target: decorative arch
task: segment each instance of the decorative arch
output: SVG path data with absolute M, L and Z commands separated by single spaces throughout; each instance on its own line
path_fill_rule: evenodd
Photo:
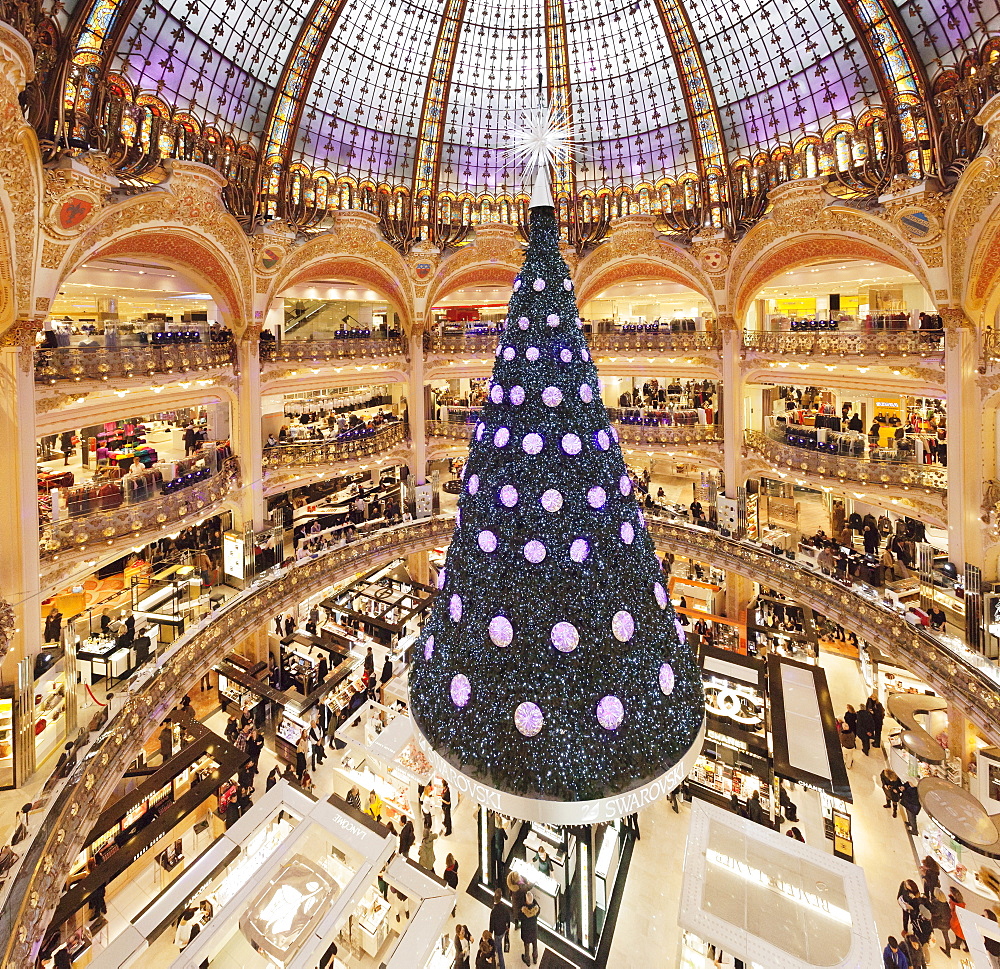
M 428 310 L 450 294 L 465 287 L 480 284 L 493 284 L 511 287 L 515 278 L 521 267 L 512 263 L 480 263 L 467 264 L 438 278 L 428 292 L 426 303 Z
M 965 308 L 971 318 L 983 326 L 995 320 L 1000 306 L 1000 211 L 995 210 L 980 235 L 972 252 L 969 269 L 966 275 L 967 285 L 965 296 Z
M 885 263 L 913 275 L 927 288 L 927 281 L 920 268 L 907 260 L 898 252 L 872 240 L 845 233 L 824 231 L 801 233 L 786 237 L 747 260 L 740 273 L 734 275 L 730 294 L 734 315 L 738 323 L 743 319 L 754 297 L 768 281 L 787 271 L 832 258 L 861 259 Z
M 582 305 L 595 297 L 597 293 L 615 283 L 631 279 L 656 279 L 678 283 L 691 289 L 715 307 L 715 297 L 707 283 L 694 270 L 672 261 L 645 254 L 626 255 L 615 258 L 609 253 L 610 258 L 600 258 L 602 249 L 598 249 L 593 254 L 582 260 L 576 274 L 576 288 L 578 305 Z

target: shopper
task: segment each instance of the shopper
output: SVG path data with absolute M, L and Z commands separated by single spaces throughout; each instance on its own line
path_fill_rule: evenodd
M 437 836 L 428 825 L 423 828 L 423 834 L 418 853 L 418 863 L 423 867 L 429 871 L 434 872 L 435 859 L 434 842 Z
M 475 969 L 497 969 L 498 965 L 498 953 L 492 938 L 488 930 L 484 930 L 479 945 L 476 957 L 475 965 Z
M 797 826 L 794 826 L 786 832 L 786 836 L 805 844 L 805 837 Z
M 909 962 L 905 954 L 900 950 L 899 945 L 895 937 L 890 936 L 887 941 L 887 944 L 883 951 L 883 965 L 884 969 L 911 969 Z
M 368 672 L 372 676 L 374 676 L 374 661 L 373 648 L 369 645 L 364 660 L 364 670 Z
M 498 969 L 505 969 L 504 953 L 509 951 L 509 933 L 511 921 L 510 914 L 504 901 L 502 892 L 499 888 L 495 891 L 493 904 L 490 915 L 490 930 L 496 945 Z
M 368 803 L 364 813 L 368 815 L 378 823 L 381 819 L 382 811 L 384 806 L 383 802 L 375 790 L 372 790 L 369 795 Z
M 57 607 L 53 605 L 46 617 L 44 625 L 44 643 L 58 643 L 60 640 L 60 636 L 63 616 L 59 611 Z
M 923 890 L 923 894 L 928 900 L 932 898 L 934 890 L 940 887 L 940 867 L 936 859 L 929 855 L 922 860 L 920 868 Z
M 445 883 L 453 889 L 457 890 L 458 886 L 458 870 L 459 868 L 457 860 L 452 853 L 448 853 L 446 857 L 446 866 L 442 877 Z
M 452 832 L 452 795 L 447 781 L 443 781 L 440 799 L 443 817 L 444 833 L 445 836 L 451 836 Z
M 404 816 L 402 826 L 399 835 L 399 852 L 404 858 L 409 856 L 409 853 L 415 842 L 415 831 L 412 821 L 408 816 Z
M 904 808 L 907 831 L 914 836 L 918 833 L 916 819 L 921 809 L 919 794 L 917 788 L 909 782 L 903 782 L 899 803 Z
M 310 747 L 308 728 L 302 728 L 296 747 L 296 774 L 300 780 L 307 768 L 307 757 Z
M 880 783 L 884 793 L 886 803 L 882 806 L 887 809 L 891 808 L 893 817 L 897 817 L 897 810 L 900 798 L 903 791 L 903 785 L 897 774 L 891 768 L 884 768 L 880 774 Z
M 273 787 L 274 787 L 280 778 L 281 773 L 279 767 L 275 766 L 268 775 L 266 781 L 265 791 L 269 791 Z
M 458 924 L 455 929 L 454 942 L 455 956 L 453 965 L 455 969 L 470 969 L 471 939 L 471 935 L 466 926 L 462 924 Z
M 984 932 L 984 946 L 990 958 L 991 969 L 1000 969 L 1000 942 L 988 937 Z M 984 910 L 983 915 L 994 923 L 998 923 L 998 917 L 990 908 Z
M 181 915 L 175 930 L 174 940 L 174 944 L 181 952 L 187 947 L 196 933 L 193 931 L 197 924 L 196 920 L 198 913 L 195 908 L 191 907 L 184 910 Z
M 853 766 L 855 752 L 857 745 L 857 736 L 850 728 L 845 720 L 838 720 L 838 729 L 840 742 L 844 759 L 845 766 L 849 769 Z
M 919 889 L 914 881 L 908 879 L 901 882 L 897 892 L 897 902 L 902 912 L 902 930 L 904 937 L 909 928 L 910 920 L 921 900 Z
M 380 691 L 380 702 L 385 706 L 385 693 L 386 687 L 393 677 L 393 664 L 391 656 L 387 653 L 379 679 Z
M 951 908 L 942 890 L 938 888 L 934 890 L 933 895 L 928 904 L 932 929 L 940 930 L 945 956 L 950 958 L 951 940 L 950 930 L 952 913 Z
M 909 963 L 911 969 L 927 969 L 927 961 L 924 946 L 915 934 L 910 934 L 900 941 L 899 946 L 900 951 L 905 955 Z
M 311 756 L 311 769 L 314 773 L 318 763 L 322 764 L 326 757 L 324 741 L 324 732 L 319 721 L 319 712 L 313 714 L 309 727 L 310 750 Z
M 874 722 L 874 746 L 881 747 L 881 736 L 885 714 L 885 710 L 882 704 L 878 699 L 876 693 L 873 692 L 866 702 L 866 707 L 873 718 Z
M 848 705 L 843 716 L 843 721 L 851 732 L 857 734 L 857 713 L 852 705 Z
M 952 886 L 948 894 L 948 902 L 951 912 L 950 927 L 955 936 L 955 946 L 968 952 L 969 948 L 964 936 L 964 932 L 958 918 L 957 909 L 966 907 L 963 894 L 957 887 Z
M 856 714 L 856 734 L 862 745 L 863 754 L 868 755 L 874 739 L 875 725 L 874 719 L 869 711 L 866 707 L 862 707 Z
M 497 884 L 501 883 L 503 876 L 505 845 L 508 836 L 503 821 L 500 817 L 495 817 L 495 824 L 491 839 L 491 850 L 492 880 Z
M 526 889 L 525 883 L 521 876 L 515 871 L 511 870 L 508 874 L 506 882 L 508 891 L 510 895 L 512 908 L 511 913 L 512 922 L 515 928 L 519 927 L 521 919 L 521 909 L 524 904 Z
M 348 804 L 360 811 L 361 807 L 360 791 L 357 785 L 353 785 L 350 789 L 347 794 L 345 799 Z
M 90 916 L 92 920 L 107 914 L 106 896 L 106 886 L 102 884 L 90 894 L 88 901 L 90 908 Z
M 165 721 L 159 735 L 159 746 L 161 757 L 161 761 L 164 765 L 173 756 L 173 741 L 172 720 L 168 718 Z
M 532 892 L 528 891 L 525 895 L 524 903 L 521 908 L 520 934 L 524 949 L 521 960 L 527 965 L 537 963 L 538 954 L 537 937 L 537 920 L 540 909 L 536 903 Z M 531 960 L 528 956 L 529 948 L 531 952 Z
M 755 790 L 747 803 L 747 815 L 751 821 L 760 824 L 765 823 L 764 818 L 764 812 L 761 804 L 759 791 Z

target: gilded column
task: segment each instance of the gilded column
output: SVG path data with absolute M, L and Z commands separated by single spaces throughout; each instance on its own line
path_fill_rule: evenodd
M 425 401 L 423 336 L 421 327 L 414 327 L 408 338 L 409 375 L 408 392 L 408 414 L 411 449 L 410 471 L 414 479 L 414 484 L 423 484 L 426 480 L 427 447 Z
M 233 422 L 236 453 L 240 461 L 242 484 L 240 495 L 240 516 L 244 525 L 252 523 L 256 532 L 262 529 L 266 520 L 262 470 L 263 456 L 261 411 L 261 373 L 259 353 L 259 327 L 249 326 L 237 344 L 238 368 L 236 412 Z
M 730 498 L 736 498 L 737 488 L 743 484 L 742 465 L 743 429 L 743 401 L 744 383 L 742 369 L 742 336 L 733 316 L 729 314 L 720 314 L 717 323 L 721 336 L 722 372 L 721 413 L 721 428 L 723 439 L 723 450 L 725 481 L 725 495 Z

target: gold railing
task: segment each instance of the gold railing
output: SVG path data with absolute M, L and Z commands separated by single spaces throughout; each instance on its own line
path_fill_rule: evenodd
M 279 346 L 265 343 L 261 344 L 260 358 L 262 369 L 268 364 L 279 363 L 296 363 L 311 364 L 344 359 L 373 359 L 406 355 L 406 343 L 401 337 L 312 341 L 287 339 Z
M 819 357 L 840 356 L 865 357 L 894 357 L 911 356 L 924 357 L 943 354 L 943 331 L 899 331 L 873 330 L 863 332 L 835 331 L 801 332 L 769 331 L 744 331 L 743 342 L 745 348 L 759 353 L 796 354 Z
M 35 350 L 35 382 L 52 384 L 65 380 L 73 381 L 139 377 L 155 374 L 185 373 L 233 366 L 234 360 L 234 343 L 229 341 L 218 343 L 197 343 L 109 348 L 56 347 Z
M 44 565 L 52 564 L 58 556 L 69 551 L 100 549 L 127 537 L 130 545 L 141 544 L 146 533 L 183 520 L 192 515 L 203 515 L 214 506 L 240 489 L 240 470 L 238 457 L 227 458 L 218 472 L 205 480 L 172 494 L 156 496 L 134 504 L 125 504 L 84 515 L 48 523 L 40 528 L 40 554 Z
M 670 353 L 702 352 L 717 349 L 721 346 L 721 336 L 716 332 L 672 332 L 666 329 L 653 332 L 601 332 L 587 334 L 587 340 L 590 347 L 596 353 L 639 351 L 655 351 Z M 482 334 L 430 334 L 425 341 L 425 352 L 451 355 L 474 354 L 494 354 L 501 335 L 494 333 Z
M 263 464 L 265 475 L 283 469 L 330 465 L 342 461 L 388 450 L 406 439 L 407 425 L 400 421 L 380 428 L 368 436 L 319 444 L 312 442 L 280 445 L 263 450 Z
M 711 443 L 721 443 L 721 434 L 716 425 L 671 426 L 660 425 L 651 426 L 616 424 L 622 445 L 657 446 L 672 446 Z M 442 437 L 452 440 L 468 443 L 476 424 L 427 420 L 426 425 L 427 437 Z
M 409 553 L 448 542 L 455 524 L 452 518 L 435 517 L 384 530 L 312 559 L 293 564 L 269 579 L 260 580 L 172 643 L 166 655 L 155 661 L 156 668 L 149 680 L 133 691 L 59 793 L 54 795 L 34 840 L 18 849 L 26 855 L 20 864 L 0 914 L 0 939 L 5 949 L 3 966 L 9 969 L 34 966 L 33 955 L 63 892 L 67 875 L 108 799 L 112 796 L 126 765 L 136 759 L 165 716 L 196 685 L 202 673 L 222 660 L 237 641 L 271 622 L 274 615 L 298 605 L 303 599 L 335 583 Z
M 761 431 L 749 430 L 745 432 L 745 444 L 748 449 L 757 453 L 773 464 L 781 465 L 793 470 L 880 487 L 884 485 L 924 489 L 929 492 L 938 492 L 943 501 L 947 490 L 947 469 L 914 463 L 886 462 L 847 457 L 787 445 L 774 440 Z

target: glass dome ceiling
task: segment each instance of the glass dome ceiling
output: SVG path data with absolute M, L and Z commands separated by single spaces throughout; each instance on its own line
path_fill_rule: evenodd
M 92 0 L 71 13 L 76 66 L 116 77 L 137 104 L 247 146 L 271 162 L 422 190 L 501 194 L 520 189 L 520 179 L 502 152 L 526 110 L 548 100 L 566 108 L 580 131 L 575 169 L 557 173 L 563 188 L 648 183 L 725 170 L 734 163 L 860 122 L 883 105 L 925 101 L 931 78 L 977 54 L 1000 21 L 997 0 L 574 0 L 493 2 L 468 0 L 146 0 Z

